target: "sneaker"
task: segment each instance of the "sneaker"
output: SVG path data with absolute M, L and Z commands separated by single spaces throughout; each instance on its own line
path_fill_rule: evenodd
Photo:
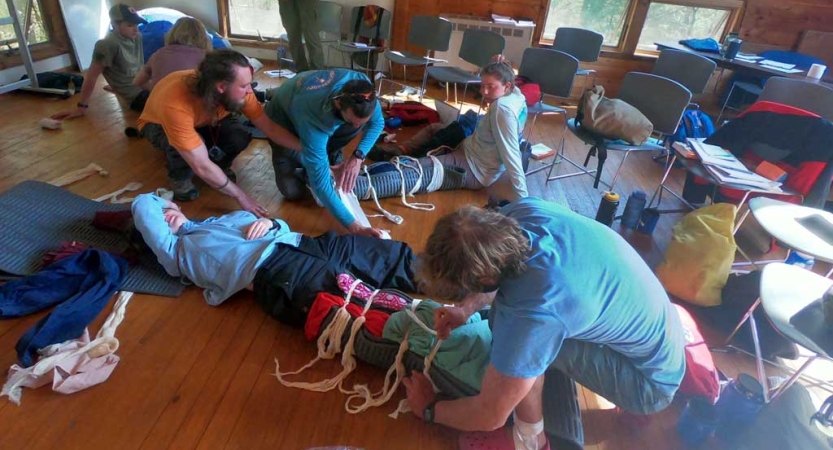
M 169 180 L 172 186 L 173 194 L 173 198 L 178 201 L 193 201 L 199 197 L 199 192 L 194 185 L 191 179 L 187 179 L 185 180 Z
M 235 172 L 229 167 L 223 169 L 224 174 L 233 182 L 236 183 L 237 181 L 237 176 Z

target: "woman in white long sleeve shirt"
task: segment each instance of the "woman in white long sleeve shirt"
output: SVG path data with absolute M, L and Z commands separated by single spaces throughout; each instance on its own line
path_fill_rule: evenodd
M 489 105 L 486 115 L 481 117 L 473 134 L 459 142 L 460 133 L 438 133 L 443 127 L 438 124 L 429 125 L 408 141 L 394 149 L 382 150 L 394 154 L 407 154 L 426 145 L 444 145 L 454 148 L 452 152 L 437 156 L 442 163 L 463 168 L 467 173 L 464 188 L 473 190 L 488 189 L 491 196 L 501 200 L 514 200 L 527 197 L 528 193 L 520 148 L 520 140 L 527 116 L 526 99 L 515 85 L 515 76 L 511 66 L 502 62 L 495 62 L 482 67 L 480 91 L 485 103 Z M 421 158 L 422 165 L 431 165 L 430 160 Z M 455 123 L 450 126 L 460 127 Z

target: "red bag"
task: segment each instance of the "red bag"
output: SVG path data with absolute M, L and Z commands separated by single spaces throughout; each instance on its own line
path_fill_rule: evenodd
M 396 117 L 401 119 L 403 125 L 409 125 L 430 124 L 439 122 L 439 115 L 437 111 L 418 102 L 412 101 L 405 101 L 407 102 L 393 104 L 388 111 L 389 117 Z
M 687 310 L 678 305 L 673 305 L 678 313 L 685 331 L 686 345 L 685 349 L 686 363 L 685 374 L 678 392 L 686 396 L 701 396 L 707 398 L 713 402 L 717 399 L 720 390 L 718 374 L 710 351 L 696 323 Z
M 516 77 L 516 85 L 524 96 L 529 107 L 533 106 L 541 100 L 541 92 L 540 85 L 532 82 L 527 78 L 519 76 L 520 77 Z

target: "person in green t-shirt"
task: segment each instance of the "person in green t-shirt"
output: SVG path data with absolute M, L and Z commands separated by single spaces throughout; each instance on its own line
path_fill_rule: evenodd
M 52 118 L 58 120 L 71 119 L 85 115 L 92 92 L 99 76 L 103 75 L 113 92 L 127 103 L 132 110 L 141 112 L 150 93 L 133 84 L 133 79 L 144 64 L 142 38 L 137 25 L 147 23 L 133 8 L 123 4 L 117 4 L 108 11 L 113 29 L 104 38 L 96 42 L 93 53 L 92 62 L 86 74 L 80 98 L 76 109 L 63 111 L 53 115 Z

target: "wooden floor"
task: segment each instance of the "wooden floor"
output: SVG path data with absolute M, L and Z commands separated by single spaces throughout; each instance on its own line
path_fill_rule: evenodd
M 397 420 L 387 418 L 403 392 L 388 404 L 356 416 L 344 412 L 344 396 L 337 392 L 321 394 L 283 387 L 273 376 L 276 357 L 284 370 L 301 366 L 315 354 L 314 344 L 304 341 L 302 331 L 284 326 L 264 315 L 249 292 L 240 293 L 217 308 L 206 305 L 199 289 L 190 288 L 179 298 L 134 295 L 118 333 L 121 362 L 107 383 L 66 397 L 46 388 L 24 391 L 21 407 L 0 399 L 0 449 L 299 449 L 329 445 L 349 445 L 371 449 L 454 449 L 458 432 L 438 426 L 427 425 L 409 414 Z M 0 95 L 4 119 L 0 126 L 0 192 L 26 179 L 49 180 L 95 161 L 110 172 L 109 177 L 93 176 L 67 188 L 91 199 L 140 180 L 148 191 L 166 185 L 163 155 L 143 140 L 128 140 L 123 133 L 124 126 L 134 123 L 136 115 L 123 113 L 115 97 L 97 86 L 87 117 L 66 123 L 62 131 L 43 131 L 36 126 L 39 119 L 76 104 L 76 98 L 65 101 L 23 93 Z M 681 449 L 674 427 L 682 406 L 676 403 L 660 414 L 645 429 L 631 430 L 619 424 L 610 404 L 583 388 L 580 392 L 587 449 Z M 335 227 L 334 219 L 312 203 L 294 204 L 283 201 L 275 186 L 268 143 L 256 140 L 234 164 L 243 189 L 298 231 L 314 235 Z M 438 218 L 464 204 L 484 204 L 487 198 L 481 193 L 460 191 L 432 193 L 418 200 L 436 204 L 436 212 L 408 210 L 395 199 L 384 200 L 385 207 L 406 219 L 399 227 L 381 219 L 370 219 L 378 227 L 390 229 L 394 238 L 408 242 L 419 252 Z M 593 189 L 589 176 L 545 183 L 545 171 L 528 178 L 530 193 L 593 217 L 602 191 Z M 657 184 L 663 170 L 647 155 L 636 154 L 626 164 L 617 191 L 625 195 L 635 188 L 651 191 Z M 658 263 L 670 237 L 671 227 L 680 216 L 663 216 L 653 237 L 624 233 L 652 267 Z M 23 333 L 43 316 L 38 315 L 0 322 L 0 366 L 7 367 L 15 362 L 14 344 Z M 226 213 L 238 208 L 234 201 L 202 186 L 200 200 L 182 206 L 187 215 L 198 218 Z M 561 136 L 561 120 L 544 116 L 538 122 L 535 141 L 555 146 Z M 716 354 L 722 368 L 732 376 L 740 371 L 754 373 L 748 357 Z M 380 384 L 383 373 L 362 364 L 347 382 Z M 584 158 L 585 149 L 575 138 L 567 135 L 568 153 L 576 159 Z M 324 378 L 339 371 L 337 363 L 325 362 L 309 375 Z M 604 172 L 609 181 L 619 157 L 612 155 Z M 260 87 L 276 84 L 274 80 L 263 78 Z M 95 333 L 108 310 L 91 327 Z

